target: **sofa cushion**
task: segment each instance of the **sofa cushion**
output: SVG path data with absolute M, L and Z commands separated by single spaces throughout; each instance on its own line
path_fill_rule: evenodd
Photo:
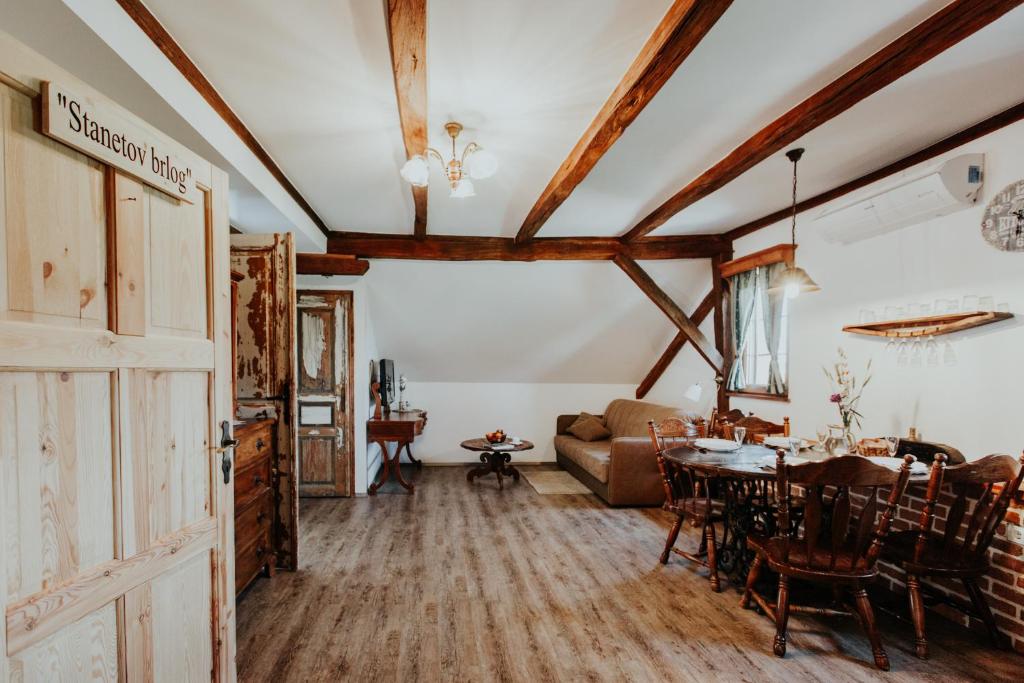
M 607 440 L 592 442 L 586 442 L 570 435 L 557 435 L 554 439 L 555 450 L 570 459 L 602 483 L 608 483 L 611 442 Z
M 627 436 L 648 436 L 648 421 L 653 420 L 657 422 L 669 417 L 679 417 L 687 420 L 692 417 L 682 409 L 640 401 L 624 399 L 615 399 L 609 405 L 604 415 L 607 428 L 612 432 L 613 438 Z
M 587 442 L 591 442 L 611 438 L 611 433 L 601 419 L 586 412 L 582 412 L 575 422 L 566 430 L 570 435 Z

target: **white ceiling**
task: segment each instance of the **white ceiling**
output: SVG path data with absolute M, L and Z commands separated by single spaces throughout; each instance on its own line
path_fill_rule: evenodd
M 334 229 L 395 233 L 412 231 L 412 195 L 398 174 L 404 155 L 388 48 L 383 0 L 303 0 L 286 4 L 271 0 L 147 0 L 147 4 L 225 98 L 323 219 Z M 444 147 L 443 123 L 452 117 L 466 124 L 463 143 L 474 140 L 494 151 L 502 165 L 496 177 L 478 182 L 476 198 L 452 200 L 436 169 L 429 194 L 430 233 L 514 236 L 530 207 L 603 103 L 666 9 L 671 0 L 522 0 L 484 3 L 477 0 L 432 0 L 428 5 L 428 120 L 431 145 Z M 541 235 L 619 235 L 758 129 L 944 5 L 949 0 L 778 0 L 777 2 L 735 2 L 665 86 L 542 229 Z M 1024 99 L 1024 8 L 1020 8 L 805 137 L 808 152 L 801 165 L 801 196 L 807 197 L 881 166 Z M 143 80 L 58 0 L 4 0 L 0 5 L 3 28 L 231 172 L 233 222 L 250 231 L 285 230 L 290 222 L 228 163 Z M 782 207 L 787 199 L 788 169 L 781 153 L 668 221 L 656 234 L 720 232 Z

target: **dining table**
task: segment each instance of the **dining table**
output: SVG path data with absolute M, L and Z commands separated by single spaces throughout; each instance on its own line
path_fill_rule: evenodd
M 725 573 L 735 583 L 743 585 L 756 553 L 747 547 L 746 538 L 751 533 L 769 536 L 777 534 L 774 487 L 776 479 L 775 464 L 778 449 L 758 444 L 745 444 L 732 451 L 712 451 L 693 445 L 680 445 L 666 450 L 663 454 L 667 461 L 700 474 L 709 481 L 715 493 L 723 502 L 723 531 L 720 542 L 716 546 L 719 571 Z M 834 456 L 826 452 L 806 448 L 792 455 L 793 461 L 819 461 Z M 908 485 L 926 485 L 928 481 L 927 469 L 911 473 Z M 799 508 L 791 511 L 791 521 L 795 529 L 802 520 Z M 899 458 L 891 458 L 895 468 L 901 462 Z

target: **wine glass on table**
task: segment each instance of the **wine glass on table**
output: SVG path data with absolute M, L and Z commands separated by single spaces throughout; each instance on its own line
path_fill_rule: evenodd
M 885 437 L 887 452 L 889 457 L 895 457 L 897 453 L 899 448 L 900 438 L 895 436 Z
M 737 426 L 733 428 L 733 436 L 738 446 L 742 446 L 744 442 L 747 431 L 746 427 Z

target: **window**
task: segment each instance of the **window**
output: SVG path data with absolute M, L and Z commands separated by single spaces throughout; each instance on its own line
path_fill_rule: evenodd
M 743 375 L 746 381 L 743 391 L 762 393 L 768 393 L 769 377 L 771 358 L 767 341 L 767 327 L 765 317 L 764 298 L 758 290 L 754 298 L 754 307 L 747 343 L 738 356 L 737 361 L 743 364 Z M 781 296 L 780 339 L 777 361 L 780 374 L 784 384 L 788 386 L 788 317 L 789 299 Z M 759 280 L 755 286 L 759 289 L 764 285 Z
M 781 293 L 769 291 L 770 284 L 786 265 L 785 255 L 773 249 L 723 265 L 722 274 L 728 277 L 730 297 L 730 331 L 733 359 L 726 386 L 729 392 L 784 399 L 788 394 L 789 299 Z

